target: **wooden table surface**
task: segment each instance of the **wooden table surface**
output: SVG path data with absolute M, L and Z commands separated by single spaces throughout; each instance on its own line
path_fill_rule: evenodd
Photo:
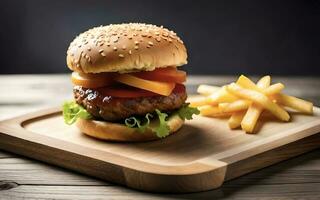
M 206 192 L 187 194 L 157 194 L 140 192 L 63 169 L 3 151 L 0 151 L 0 199 L 152 199 L 224 199 L 277 199 L 281 198 L 290 199 L 320 199 L 320 149 L 314 151 L 255 172 L 225 183 L 221 188 Z M 0 120 L 43 108 L 60 105 L 62 101 L 72 98 L 72 87 L 68 75 L 0 75 Z M 275 77 L 274 82 L 280 81 L 287 85 L 286 93 L 313 101 L 315 105 L 320 106 L 320 77 Z M 196 86 L 203 83 L 221 85 L 234 81 L 237 77 L 231 76 L 190 76 L 187 85 L 188 93 L 195 93 Z

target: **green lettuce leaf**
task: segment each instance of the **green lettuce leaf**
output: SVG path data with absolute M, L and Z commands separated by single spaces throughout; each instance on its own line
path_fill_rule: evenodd
M 137 131 L 144 132 L 149 126 L 150 122 L 150 118 L 154 117 L 153 116 L 152 114 L 148 113 L 144 116 L 143 122 L 144 121 L 142 125 L 142 120 L 141 120 L 135 117 L 130 117 L 125 119 L 125 121 L 124 121 L 126 126 L 132 128 L 136 128 L 139 130 Z
M 81 106 L 75 102 L 73 101 L 67 101 L 66 103 L 65 101 L 62 107 L 63 109 L 63 115 L 65 123 L 69 125 L 75 123 L 78 118 L 85 119 L 90 119 L 94 117 Z
M 196 115 L 200 114 L 200 112 L 197 108 L 191 107 L 190 107 L 188 103 L 186 103 L 178 110 L 178 114 L 181 119 L 185 120 L 185 119 L 189 120 L 193 119 L 192 115 Z
M 149 126 L 150 122 L 153 117 L 153 115 L 149 113 L 144 116 L 143 118 L 139 117 L 132 117 L 125 119 L 125 125 L 128 127 L 133 128 L 137 128 L 140 132 L 144 132 L 147 128 L 150 128 L 157 136 L 158 137 L 162 138 L 168 136 L 170 131 L 170 128 L 168 124 L 168 119 L 167 121 L 168 114 L 166 113 L 161 112 L 160 110 L 156 109 L 155 115 L 156 113 L 159 121 L 158 126 L 154 127 Z M 181 108 L 176 111 L 180 118 L 184 120 L 191 120 L 193 117 L 193 115 L 197 115 L 201 113 L 200 112 L 197 108 L 190 107 L 189 104 L 184 104 Z
M 124 122 L 126 126 L 132 128 L 136 128 L 138 131 L 143 133 L 147 128 L 150 128 L 157 136 L 161 138 L 166 136 L 168 135 L 170 130 L 166 119 L 168 115 L 169 114 L 163 113 L 157 109 L 156 111 L 157 117 L 158 115 L 159 122 L 158 126 L 154 127 L 151 127 L 150 124 L 151 119 L 154 117 L 152 114 L 148 113 L 144 116 L 143 117 L 139 116 L 134 116 L 127 118 L 126 118 Z
M 156 112 L 158 116 L 159 121 L 159 125 L 157 127 L 153 128 L 153 130 L 159 138 L 161 138 L 165 137 L 169 135 L 170 128 L 168 124 L 168 121 L 166 119 L 168 116 L 168 114 L 160 112 L 157 108 L 156 111 Z

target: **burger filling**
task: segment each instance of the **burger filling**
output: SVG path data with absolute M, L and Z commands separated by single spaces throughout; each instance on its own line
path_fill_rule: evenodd
M 187 97 L 184 85 L 178 84 L 169 96 L 155 95 L 137 97 L 133 98 L 123 97 L 116 97 L 112 96 L 102 88 L 94 89 L 90 89 L 84 88 L 80 86 L 75 86 L 73 91 L 76 103 L 82 106 L 93 116 L 98 119 L 102 119 L 108 121 L 116 121 L 130 117 L 136 115 L 145 115 L 153 112 L 157 109 L 163 112 L 169 113 L 179 108 L 184 104 Z
M 174 67 L 167 67 L 152 71 L 136 72 L 124 74 L 112 73 L 86 74 L 82 74 L 75 72 L 72 73 L 72 81 L 74 85 L 73 93 L 74 93 L 75 102 L 66 102 L 63 107 L 63 112 L 66 124 L 71 124 L 75 122 L 77 118 L 101 120 L 113 122 L 121 123 L 132 128 L 137 128 L 143 132 L 148 127 L 151 119 L 155 118 L 159 118 L 159 126 L 154 131 L 158 137 L 166 137 L 169 133 L 169 128 L 165 121 L 171 114 L 176 113 L 183 119 L 192 119 L 192 114 L 199 114 L 199 110 L 190 107 L 185 103 L 187 96 L 184 84 L 186 77 L 186 72 L 178 70 Z

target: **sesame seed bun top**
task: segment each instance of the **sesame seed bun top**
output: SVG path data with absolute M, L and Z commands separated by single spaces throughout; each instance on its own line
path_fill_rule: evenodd
M 131 23 L 127 24 L 111 25 L 93 28 L 81 34 L 72 41 L 67 52 L 67 64 L 70 69 L 74 71 L 88 73 L 113 72 L 125 73 L 135 71 L 151 71 L 157 68 L 172 66 L 180 66 L 187 63 L 187 54 L 186 49 L 181 39 L 174 32 L 162 27 L 159 27 L 154 25 L 135 23 Z

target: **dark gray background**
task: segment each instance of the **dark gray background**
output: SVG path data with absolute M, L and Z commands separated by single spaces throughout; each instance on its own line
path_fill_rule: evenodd
M 104 1 L 93 0 L 81 1 L 67 1 L 6 0 L 1 2 L 0 10 L 1 26 L 1 33 L 0 37 L 2 46 L 0 50 L 1 61 L 0 74 L 15 73 L 57 73 L 68 72 L 65 62 L 66 50 L 69 44 L 76 35 L 92 27 L 103 24 L 129 22 L 142 22 L 165 26 L 176 31 L 186 43 L 189 55 L 189 63 L 184 69 L 193 74 L 270 74 L 293 75 L 320 75 L 320 1 L 305 1 L 202 1 L 144 0 L 134 1 L 126 0 Z

